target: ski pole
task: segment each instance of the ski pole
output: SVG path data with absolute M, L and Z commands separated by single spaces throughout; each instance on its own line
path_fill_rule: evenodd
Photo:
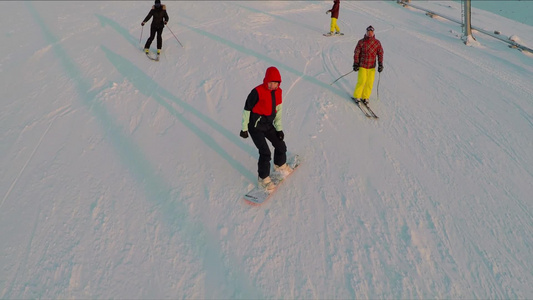
M 377 92 L 377 99 L 379 102 L 379 90 L 380 76 L 380 72 L 378 73 L 378 77 Z
M 178 42 L 181 46 L 183 49 L 183 46 L 176 36 L 172 31 L 168 25 L 167 26 L 167 27 Z
M 331 85 L 332 85 L 339 80 L 344 77 L 348 75 L 353 72 L 354 72 L 353 70 L 343 75 L 330 84 Z
M 140 38 L 139 43 L 141 43 L 143 31 L 144 26 L 140 27 L 142 28 Z

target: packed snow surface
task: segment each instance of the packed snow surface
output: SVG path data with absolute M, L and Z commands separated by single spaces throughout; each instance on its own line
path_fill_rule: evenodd
M 167 1 L 170 21 L 163 34 L 163 51 L 159 62 L 148 60 L 142 52 L 150 26 L 140 26 L 153 1 L 1 1 L 2 43 L 0 47 L 0 83 L 2 107 L 0 114 L 0 298 L 119 298 L 239 298 L 334 299 L 361 298 L 388 299 L 393 298 L 524 299 L 533 297 L 533 57 L 489 36 L 474 33 L 477 43 L 465 46 L 459 25 L 389 1 L 342 1 L 338 23 L 345 36 L 323 37 L 329 29 L 331 1 Z M 247 94 L 262 81 L 267 67 L 276 66 L 282 74 L 284 135 L 290 154 L 300 154 L 302 165 L 263 206 L 251 207 L 241 197 L 257 183 L 257 151 L 251 140 L 239 138 L 242 111 Z M 352 70 L 354 46 L 371 24 L 385 51 L 384 72 L 377 74 L 370 105 L 380 119 L 367 119 L 350 99 L 358 74 L 351 73 L 330 86 L 333 81 Z M 533 27 L 477 9 L 472 24 L 513 37 L 533 47 Z M 460 2 L 420 1 L 419 5 L 460 18 Z

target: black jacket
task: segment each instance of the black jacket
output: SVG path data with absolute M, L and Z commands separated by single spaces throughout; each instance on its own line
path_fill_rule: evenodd
M 143 21 L 145 24 L 152 16 L 153 18 L 151 25 L 152 28 L 163 28 L 165 22 L 168 22 L 169 18 L 167 13 L 166 11 L 166 7 L 167 6 L 163 5 L 157 9 L 154 5 L 146 17 Z

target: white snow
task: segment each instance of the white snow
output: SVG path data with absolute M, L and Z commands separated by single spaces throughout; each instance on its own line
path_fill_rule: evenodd
M 330 1 L 168 1 L 169 28 L 165 30 L 161 62 L 148 61 L 141 51 L 150 27 L 139 26 L 153 2 L 149 1 L 4 1 L 0 3 L 2 30 L 0 68 L 2 109 L 0 113 L 0 298 L 116 298 L 120 299 L 155 298 L 281 298 L 290 299 L 403 298 L 533 299 L 533 57 L 493 38 L 475 33 L 477 44 L 468 48 L 461 39 L 461 26 L 441 18 L 431 19 L 419 10 L 403 8 L 394 1 L 342 1 L 339 23 L 345 37 L 323 37 L 329 26 Z M 283 122 L 289 153 L 299 153 L 304 163 L 264 206 L 254 207 L 243 203 L 242 195 L 256 183 L 257 151 L 251 140 L 239 138 L 242 109 L 248 92 L 262 81 L 266 68 L 273 65 L 281 71 L 284 100 Z M 357 79 L 355 72 L 330 85 L 335 79 L 351 71 L 354 46 L 368 25 L 373 25 L 385 49 L 385 69 L 376 79 L 370 105 L 380 119 L 367 119 L 349 99 Z M 526 45 L 533 45 L 533 27 L 476 9 L 472 25 L 518 37 Z M 419 4 L 460 19 L 461 3 L 428 1 Z M 169 30 L 185 45 L 181 47 Z

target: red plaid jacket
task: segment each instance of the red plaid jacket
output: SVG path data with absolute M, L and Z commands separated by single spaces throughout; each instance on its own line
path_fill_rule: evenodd
M 354 63 L 359 64 L 359 67 L 370 69 L 376 67 L 376 56 L 378 57 L 378 61 L 381 65 L 383 62 L 383 56 L 384 52 L 382 47 L 380 41 L 373 37 L 368 37 L 365 33 L 365 37 L 363 39 L 359 40 L 354 51 Z

